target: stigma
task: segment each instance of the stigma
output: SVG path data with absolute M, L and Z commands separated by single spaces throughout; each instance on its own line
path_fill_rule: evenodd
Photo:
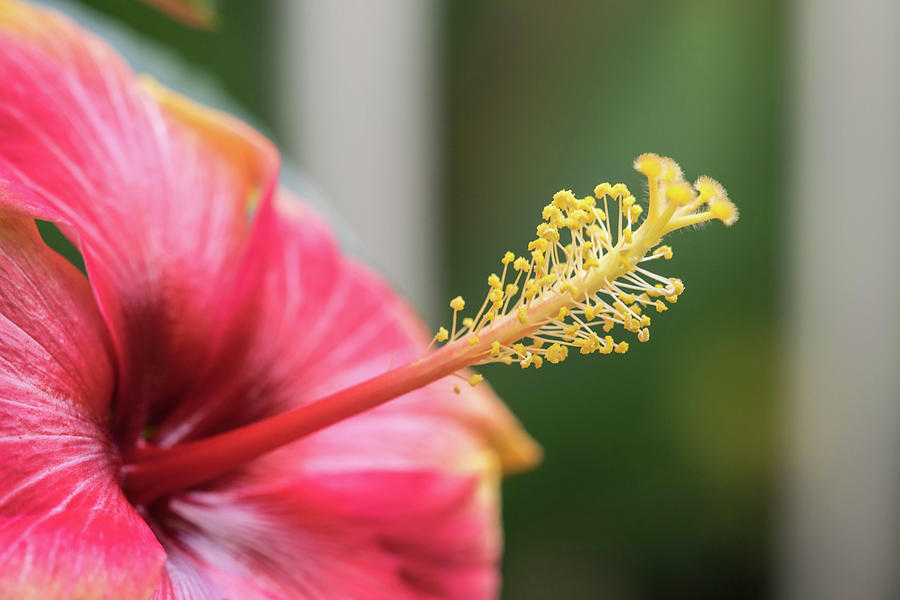
M 468 365 L 499 363 L 536 368 L 565 361 L 570 354 L 624 354 L 630 347 L 623 334 L 640 342 L 649 342 L 651 320 L 674 304 L 686 288 L 680 279 L 658 275 L 650 269 L 652 261 L 672 259 L 673 248 L 660 242 L 670 232 L 716 219 L 729 226 L 737 222 L 738 212 L 722 186 L 710 177 L 701 177 L 691 186 L 674 160 L 654 154 L 643 154 L 636 159 L 633 167 L 647 178 L 648 198 L 641 204 L 623 183 L 601 183 L 594 188 L 593 195 L 578 198 L 570 189 L 557 192 L 542 211 L 542 218 L 524 256 L 507 251 L 500 261 L 503 269 L 488 276 L 488 291 L 479 309 L 471 316 L 461 316 L 467 303 L 459 295 L 449 303 L 453 312 L 451 331 L 441 326 L 433 341 L 458 348 L 451 354 L 465 357 Z M 482 378 L 473 375 L 468 382 L 475 386 Z

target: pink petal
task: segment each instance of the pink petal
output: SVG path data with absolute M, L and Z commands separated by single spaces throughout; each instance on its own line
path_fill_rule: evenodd
M 498 549 L 495 539 L 483 536 L 486 526 L 495 526 L 495 505 L 487 513 L 478 494 L 479 481 L 471 477 L 423 471 L 363 471 L 355 473 L 308 475 L 284 484 L 247 487 L 219 492 L 191 493 L 169 505 L 173 514 L 166 530 L 176 531 L 174 546 L 199 559 L 193 575 L 211 588 L 226 572 L 251 586 L 286 598 L 409 599 L 417 598 L 473 600 L 493 598 L 497 587 L 495 564 Z
M 146 596 L 156 583 L 165 555 L 149 528 L 124 498 L 118 486 L 116 454 L 105 431 L 113 382 L 107 334 L 84 275 L 43 245 L 32 221 L 0 212 L 0 355 L 0 454 L 4 458 L 0 476 L 0 589 L 4 598 L 30 597 L 38 589 L 42 598 L 138 598 Z
M 0 0 L 0 78 L 4 82 L 0 100 L 0 190 L 5 190 L 2 201 L 59 224 L 77 236 L 100 308 L 110 326 L 121 367 L 120 398 L 128 400 L 129 410 L 116 413 L 129 419 L 117 425 L 118 438 L 128 441 L 135 439 L 140 426 L 164 413 L 189 387 L 197 370 L 210 359 L 207 350 L 227 320 L 232 286 L 252 229 L 248 216 L 258 202 L 266 203 L 277 169 L 277 156 L 269 143 L 240 123 L 184 101 L 150 83 L 141 83 L 104 43 L 57 14 L 9 0 Z
M 472 388 L 466 385 L 455 395 L 456 379 L 445 380 L 328 428 L 255 461 L 238 476 L 222 479 L 208 495 L 192 494 L 169 505 L 184 522 L 202 532 L 204 562 L 259 584 L 252 574 L 272 567 L 269 577 L 278 590 L 346 582 L 359 588 L 345 597 L 365 598 L 366 581 L 381 577 L 372 589 L 390 589 L 395 597 L 492 598 L 496 589 L 500 550 L 499 479 L 501 468 L 517 469 L 534 463 L 540 451 L 488 387 Z M 245 294 L 256 318 L 227 345 L 234 349 L 233 360 L 209 372 L 206 379 L 163 425 L 159 438 L 165 444 L 222 431 L 321 397 L 420 356 L 427 344 L 421 323 L 382 281 L 353 260 L 342 255 L 323 222 L 296 202 L 280 204 L 281 212 L 267 221 L 267 244 L 256 248 L 260 266 Z M 243 540 L 233 555 L 217 555 L 213 550 L 233 539 Z M 293 549 L 293 569 L 285 567 L 280 545 Z M 261 556 L 248 573 L 238 567 L 249 556 Z M 297 542 L 281 541 L 280 532 Z

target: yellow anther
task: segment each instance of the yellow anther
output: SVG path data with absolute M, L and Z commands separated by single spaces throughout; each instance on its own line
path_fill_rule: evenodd
M 532 360 L 532 363 L 536 370 L 537 369 L 541 368 L 543 364 L 543 359 L 540 355 L 535 355 Z
M 638 337 L 639 342 L 645 342 L 649 341 L 650 337 L 649 329 L 645 328 L 644 328 L 639 331 L 637 338 Z
M 633 240 L 632 232 L 630 229 L 626 229 L 622 232 L 623 236 L 622 234 L 623 239 L 626 244 L 631 244 Z
M 505 297 L 509 297 L 513 296 L 517 294 L 519 290 L 519 286 L 515 284 L 507 284 L 505 290 Z
M 655 303 L 655 307 L 658 313 L 659 312 L 664 312 L 664 311 L 668 310 L 668 308 L 661 300 L 657 300 Z
M 500 278 L 495 274 L 491 274 L 488 278 L 488 283 L 491 288 L 500 288 L 502 284 Z
M 550 221 L 555 222 L 562 218 L 562 213 L 559 207 L 552 204 L 547 204 L 544 208 L 542 212 L 542 217 L 548 223 L 542 223 L 541 225 L 545 225 L 549 226 Z M 539 228 L 538 233 L 540 236 L 540 230 Z
M 563 306 L 562 308 L 561 306 L 557 315 L 557 319 L 562 320 L 566 318 L 569 314 L 569 310 L 568 307 Z
M 646 328 L 647 327 L 651 324 L 651 320 L 649 316 L 647 315 L 642 315 L 640 322 L 641 326 Z
M 627 352 L 629 347 L 629 345 L 626 341 L 622 341 L 615 345 L 614 351 L 617 353 L 622 354 L 623 354 Z
M 470 328 L 474 325 L 474 321 L 473 318 L 467 317 L 462 320 L 462 323 L 463 327 Z
M 521 356 L 525 356 L 526 352 L 526 349 L 524 345 L 525 344 L 519 343 L 513 345 L 513 349 L 515 353 Z
M 517 319 L 520 324 L 526 324 L 528 321 L 528 316 L 527 318 L 528 311 L 526 306 L 519 306 L 517 310 Z
M 494 310 L 490 310 L 485 313 L 484 318 L 485 322 L 492 322 L 495 318 L 495 314 Z M 494 303 L 493 307 L 494 307 L 495 310 L 500 307 L 498 305 L 502 305 L 502 301 L 501 303 Z
M 499 356 L 501 346 L 499 341 L 493 341 L 491 347 L 491 356 L 495 356 L 493 357 Z
M 543 238 L 538 238 L 528 243 L 528 250 L 534 250 L 542 252 L 546 251 L 549 246 L 549 244 L 547 240 Z
M 460 295 L 451 300 L 450 305 L 451 309 L 455 311 L 462 311 L 465 307 L 465 301 Z
M 614 196 L 627 198 L 631 195 L 629 191 L 627 186 L 623 183 L 616 183 L 611 190 L 612 195 Z
M 566 226 L 571 230 L 577 230 L 581 229 L 583 225 L 587 224 L 588 220 L 588 214 L 585 210 L 577 209 L 572 211 L 566 221 Z
M 578 294 L 578 289 L 571 281 L 567 281 L 561 285 L 561 289 L 560 287 L 562 293 L 568 293 L 573 297 Z
M 665 297 L 668 302 L 673 303 L 673 304 L 677 302 L 678 298 L 678 296 L 676 295 L 671 295 Z
M 575 205 L 576 199 L 571 190 L 562 190 L 553 195 L 553 205 L 563 210 L 569 209 Z
M 469 382 L 470 386 L 474 387 L 484 379 L 482 375 L 480 374 L 473 374 L 469 380 Z
M 520 362 L 521 367 L 524 369 L 530 366 L 533 360 L 534 356 L 533 354 L 529 353 Z
M 599 262 L 596 258 L 592 257 L 591 257 L 584 261 L 583 266 L 587 269 L 599 266 Z
M 563 330 L 565 335 L 570 338 L 575 335 L 576 332 L 580 329 L 580 325 L 576 323 L 566 327 L 565 326 Z
M 593 321 L 596 315 L 594 307 L 589 304 L 584 308 L 584 314 L 585 318 L 588 322 Z
M 683 293 L 685 288 L 683 283 L 680 279 L 676 278 L 672 278 L 668 281 L 670 281 L 673 287 L 674 293 L 675 295 L 679 295 Z
M 546 359 L 553 364 L 557 364 L 565 360 L 568 354 L 568 347 L 555 343 L 547 348 L 545 355 Z
M 629 195 L 625 197 L 622 201 L 622 205 L 626 207 L 630 207 L 634 204 L 636 200 L 634 196 Z
M 558 242 L 560 238 L 558 230 L 552 227 L 547 227 L 544 231 L 540 233 L 542 241 L 552 244 Z M 541 250 L 546 251 L 547 244 L 544 244 L 544 248 L 541 248 Z
M 513 268 L 518 271 L 523 272 L 528 271 L 530 267 L 530 263 L 526 258 L 522 257 L 517 257 L 513 263 Z
M 597 199 L 601 199 L 605 196 L 611 195 L 612 187 L 609 183 L 604 182 L 596 186 L 594 190 L 594 194 Z
M 491 290 L 488 295 L 489 300 L 494 303 L 501 303 L 503 299 L 504 295 L 503 291 L 498 287 Z
M 624 293 L 619 295 L 619 297 L 623 303 L 629 304 L 633 304 L 635 301 L 635 297 L 633 294 L 629 293 Z
M 444 327 L 440 327 L 434 337 L 435 340 L 439 342 L 444 342 L 449 338 L 449 334 L 448 330 Z
M 472 337 L 469 341 L 469 346 L 473 346 L 479 343 L 480 341 L 479 337 L 476 335 L 477 336 L 472 336 Z
M 507 251 L 501 261 L 502 264 L 507 265 L 511 263 L 515 260 L 515 255 L 511 251 Z
M 642 205 L 634 204 L 636 205 L 631 206 L 629 210 L 629 215 L 632 221 L 632 222 L 636 222 L 643 211 Z
M 542 251 L 538 249 L 532 252 L 532 257 L 534 264 L 543 267 L 545 264 L 546 260 Z
M 694 191 L 686 182 L 680 181 L 675 181 L 666 188 L 666 199 L 679 206 L 684 206 L 690 203 L 694 198 Z
M 669 260 L 673 258 L 673 251 L 671 247 L 667 245 L 662 245 L 664 246 L 660 246 L 654 250 L 654 254 L 659 254 L 661 253 L 664 259 Z

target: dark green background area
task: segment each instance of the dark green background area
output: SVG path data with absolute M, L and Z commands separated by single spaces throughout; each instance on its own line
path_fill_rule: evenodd
M 782 13 L 776 0 L 520 1 L 447 0 L 442 4 L 443 50 L 445 282 L 452 295 L 481 297 L 503 251 L 524 249 L 543 205 L 561 187 L 586 195 L 600 181 L 625 182 L 636 192 L 643 187 L 630 165 L 636 154 L 651 151 L 675 157 L 690 178 L 706 173 L 723 181 L 743 215 L 730 231 L 719 224 L 671 235 L 675 259 L 657 264 L 661 274 L 680 277 L 688 289 L 674 308 L 654 318 L 650 344 L 633 343 L 628 355 L 574 357 L 561 366 L 526 371 L 507 367 L 483 369 L 486 376 L 545 448 L 546 462 L 537 470 L 505 483 L 505 598 L 511 600 L 565 599 L 759 598 L 769 596 L 773 482 L 775 464 L 773 368 L 778 358 L 774 338 L 779 224 L 774 218 L 779 194 Z M 278 137 L 278 124 L 272 120 L 274 52 L 267 29 L 275 3 L 221 0 L 221 29 L 212 33 L 189 30 L 130 0 L 83 0 L 87 4 L 172 47 L 183 60 L 216 76 L 225 90 Z

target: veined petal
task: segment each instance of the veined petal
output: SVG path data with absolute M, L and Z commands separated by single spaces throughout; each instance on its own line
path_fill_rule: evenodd
M 256 206 L 266 203 L 277 172 L 277 154 L 268 142 L 236 121 L 186 102 L 150 83 L 141 83 L 104 43 L 57 14 L 9 0 L 0 0 L 0 76 L 4 83 L 0 98 L 0 186 L 4 201 L 41 218 L 57 222 L 76 236 L 102 312 L 110 326 L 121 369 L 120 397 L 128 399 L 129 409 L 118 411 L 117 435 L 125 440 L 136 437 L 139 426 L 165 412 L 190 384 L 194 374 L 209 358 L 207 350 L 228 318 L 228 298 L 252 228 L 250 215 Z
M 331 556 L 321 548 L 336 547 L 348 558 L 343 568 L 352 568 L 354 552 L 378 567 L 342 578 L 362 587 L 368 577 L 402 574 L 406 592 L 439 598 L 493 598 L 500 552 L 499 485 L 501 471 L 526 468 L 537 460 L 541 451 L 488 387 L 473 388 L 451 377 L 330 427 L 252 462 L 238 475 L 219 481 L 197 509 L 198 495 L 190 494 L 172 503 L 173 511 L 191 528 L 203 530 L 202 540 L 225 535 L 220 519 L 249 520 L 263 531 L 250 498 L 285 511 L 301 494 L 304 507 L 315 502 L 315 492 L 300 492 L 318 484 L 323 495 L 319 512 L 289 531 L 305 531 L 316 539 L 314 548 L 291 556 L 295 570 L 310 562 L 305 585 L 324 585 L 340 565 L 316 566 L 314 556 Z M 157 441 L 167 445 L 228 430 L 313 400 L 377 375 L 420 356 L 428 345 L 424 330 L 410 309 L 376 276 L 340 252 L 323 221 L 296 201 L 282 201 L 266 224 L 268 245 L 257 247 L 258 273 L 244 295 L 256 319 L 244 329 L 233 329 L 231 361 L 207 373 L 205 380 L 162 425 Z M 227 535 L 269 548 L 264 535 L 242 530 Z M 279 566 L 273 580 L 288 588 L 296 571 Z M 267 531 L 288 531 L 289 524 L 276 520 Z M 230 572 L 222 565 L 239 559 L 223 557 L 210 563 Z M 218 513 L 210 507 L 234 506 Z M 369 523 L 356 530 L 346 524 Z
M 476 600 L 493 598 L 498 584 L 495 563 L 499 549 L 497 537 L 483 535 L 496 527 L 496 505 L 486 512 L 477 491 L 481 483 L 476 478 L 429 471 L 396 471 L 384 470 L 310 474 L 286 481 L 190 494 L 171 502 L 171 520 L 166 529 L 179 532 L 175 546 L 200 559 L 194 567 L 198 576 L 215 583 L 224 572 L 278 597 L 343 598 L 350 600 Z
M 123 496 L 118 484 L 116 455 L 105 428 L 113 382 L 107 333 L 84 276 L 43 244 L 32 220 L 0 211 L 0 438 L 3 467 L 0 471 L 0 599 L 110 598 L 145 598 L 153 588 L 166 555 L 148 527 Z

